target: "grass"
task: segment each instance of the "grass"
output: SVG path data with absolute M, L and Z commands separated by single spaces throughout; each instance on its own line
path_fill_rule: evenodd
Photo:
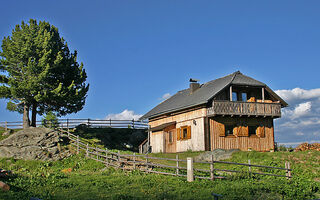
M 289 158 L 293 156 L 299 158 L 294 166 L 295 170 L 294 178 L 289 181 L 285 178 L 267 177 L 262 176 L 254 177 L 250 177 L 239 175 L 235 175 L 225 180 L 215 180 L 214 182 L 205 180 L 199 180 L 189 183 L 183 178 L 151 174 L 145 174 L 138 171 L 130 172 L 125 172 L 111 168 L 106 168 L 103 164 L 81 157 L 84 155 L 76 155 L 61 161 L 50 162 L 36 161 L 27 161 L 4 158 L 0 159 L 0 168 L 14 171 L 12 176 L 1 180 L 11 185 L 11 190 L 7 192 L 0 192 L 0 199 L 28 199 L 35 197 L 42 199 L 62 199 L 66 200 L 71 199 L 212 199 L 211 193 L 213 192 L 224 195 L 224 199 L 310 199 L 319 198 L 319 182 L 313 179 L 320 176 L 316 160 L 319 159 L 319 152 L 302 152 L 265 154 L 257 152 L 240 152 L 233 156 L 232 161 L 244 161 L 248 156 L 257 160 L 263 159 L 263 162 L 268 162 L 275 158 L 280 160 Z M 306 161 L 304 168 L 301 162 L 303 157 Z M 190 156 L 189 152 L 180 156 Z M 172 155 L 161 154 L 164 157 Z M 198 154 L 194 152 L 190 154 Z
M 271 153 L 263 152 L 237 152 L 227 161 L 247 163 L 249 158 L 252 164 L 257 164 L 284 167 L 284 162 L 289 161 L 293 170 L 293 178 L 289 180 L 282 178 L 266 176 L 251 176 L 245 173 L 233 174 L 228 174 L 228 179 L 211 181 L 207 180 L 197 180 L 191 183 L 187 182 L 185 178 L 143 173 L 138 171 L 129 172 L 125 172 L 111 168 L 107 168 L 101 163 L 85 158 L 83 154 L 73 156 L 63 160 L 51 162 L 18 160 L 10 158 L 0 158 L 0 168 L 13 171 L 13 175 L 5 178 L 0 178 L 0 180 L 9 184 L 11 188 L 10 191 L 4 192 L 0 191 L 0 199 L 29 199 L 32 197 L 43 199 L 61 199 L 65 200 L 86 199 L 213 199 L 211 192 L 222 194 L 224 199 L 313 199 L 320 198 L 320 167 L 319 163 L 320 159 L 320 152 L 312 151 L 305 152 L 277 152 Z M 223 168 L 247 171 L 247 167 L 217 164 L 215 168 Z M 179 159 L 184 159 L 196 156 L 203 152 L 185 152 L 179 154 Z M 175 158 L 177 154 L 152 154 L 149 156 L 171 158 Z M 160 163 L 170 165 L 176 165 L 173 161 L 153 160 Z M 208 165 L 200 164 L 195 164 L 196 168 L 208 169 Z M 91 132 L 85 138 L 90 139 L 96 135 Z M 264 172 L 277 173 L 281 172 L 267 170 Z M 84 137 L 86 133 L 78 133 Z M 127 154 L 128 152 L 121 151 Z

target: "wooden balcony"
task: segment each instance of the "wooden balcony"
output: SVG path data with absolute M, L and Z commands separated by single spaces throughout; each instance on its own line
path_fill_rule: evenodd
M 273 117 L 278 118 L 276 117 L 281 117 L 281 104 L 279 103 L 269 103 L 251 102 L 219 101 L 213 101 L 212 107 L 207 108 L 207 116 L 223 115 L 240 116 L 254 116 Z

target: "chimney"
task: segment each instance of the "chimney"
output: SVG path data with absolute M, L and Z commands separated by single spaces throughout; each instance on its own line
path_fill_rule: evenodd
M 190 78 L 189 83 L 190 81 L 190 94 L 194 93 L 196 90 L 200 88 L 200 84 L 198 82 L 199 80 L 194 79 Z

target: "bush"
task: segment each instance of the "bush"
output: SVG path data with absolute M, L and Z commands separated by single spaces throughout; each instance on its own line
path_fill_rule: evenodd
M 59 124 L 58 119 L 56 115 L 56 114 L 51 111 L 47 113 L 42 120 L 42 126 L 49 128 L 55 128 L 59 127 Z

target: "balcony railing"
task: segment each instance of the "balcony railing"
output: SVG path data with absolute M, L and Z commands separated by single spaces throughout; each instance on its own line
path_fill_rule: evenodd
M 237 115 L 258 116 L 266 116 L 277 117 L 281 117 L 281 105 L 278 103 L 271 103 L 249 102 L 245 102 L 225 101 L 213 101 L 212 107 L 207 108 L 207 114 L 208 116 L 219 115 Z

